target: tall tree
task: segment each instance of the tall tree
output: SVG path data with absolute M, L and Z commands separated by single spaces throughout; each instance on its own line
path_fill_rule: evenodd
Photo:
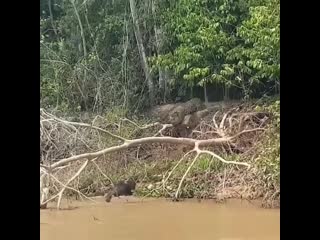
M 139 25 L 135 0 L 130 0 L 130 6 L 133 23 L 136 40 L 139 51 L 141 62 L 144 72 L 146 80 L 148 83 L 150 104 L 153 105 L 155 100 L 154 87 L 153 79 L 152 79 L 149 68 L 147 60 L 145 48 L 143 44 L 142 37 Z

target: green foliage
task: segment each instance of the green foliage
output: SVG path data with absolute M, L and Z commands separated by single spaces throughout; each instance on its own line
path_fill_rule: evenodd
M 221 83 L 227 86 L 235 86 L 241 89 L 245 95 L 250 95 L 255 87 L 266 81 L 273 81 L 279 84 L 280 76 L 280 6 L 278 0 L 256 1 L 226 0 L 208 0 L 204 1 L 194 0 L 180 0 L 178 4 L 174 6 L 164 13 L 166 17 L 166 30 L 174 50 L 163 55 L 152 61 L 153 65 L 161 65 L 173 69 L 177 79 L 188 85 L 197 84 L 202 85 L 209 82 Z
M 232 60 L 236 60 L 250 69 L 250 71 L 244 72 L 242 73 L 247 74 L 247 81 L 251 85 L 265 81 L 273 81 L 277 84 L 279 84 L 280 78 L 280 0 L 267 0 L 262 5 L 251 7 L 249 10 L 249 18 L 243 21 L 242 25 L 238 27 L 237 35 L 242 39 L 242 44 L 229 51 L 229 55 L 228 59 Z M 242 68 L 237 63 L 232 66 L 240 73 Z M 241 82 L 240 75 L 238 77 Z
M 265 99 L 260 105 L 256 106 L 255 110 L 259 112 L 268 112 L 272 114 L 273 118 L 273 125 L 279 132 L 280 128 L 280 101 L 279 96 L 274 96 L 276 97 Z
M 265 102 L 260 106 L 256 108 L 257 111 L 270 112 L 273 117 L 271 126 L 268 130 L 265 137 L 258 147 L 257 152 L 256 165 L 261 172 L 265 182 L 269 183 L 273 183 L 276 187 L 280 185 L 280 100 L 276 99 L 271 99 Z
M 160 65 L 174 74 L 166 81 L 173 91 L 179 91 L 181 86 L 186 87 L 213 83 L 236 88 L 245 96 L 249 96 L 256 92 L 265 92 L 270 86 L 277 87 L 280 83 L 280 0 L 180 0 L 173 2 L 160 0 L 150 1 L 136 1 L 143 42 L 151 67 L 156 89 L 158 87 L 156 79 Z M 50 9 L 48 1 L 40 0 L 40 27 L 41 105 L 74 110 L 104 111 L 115 105 L 132 110 L 140 109 L 147 104 L 147 86 L 139 57 L 129 4 L 126 0 L 114 1 L 110 0 L 70 1 L 52 0 Z M 163 34 L 161 38 L 161 52 L 157 52 L 155 29 L 157 26 Z

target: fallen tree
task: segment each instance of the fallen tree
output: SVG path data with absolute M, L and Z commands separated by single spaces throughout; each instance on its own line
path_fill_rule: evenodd
M 219 148 L 224 149 L 237 148 L 237 143 L 242 136 L 250 133 L 264 131 L 264 124 L 269 116 L 266 113 L 259 117 L 259 122 L 255 121 L 256 114 L 248 113 L 241 114 L 236 112 L 236 109 L 232 109 L 225 114 L 221 115 L 219 125 L 217 118 L 219 112 L 215 113 L 212 119 L 212 125 L 208 126 L 201 123 L 196 126 L 192 130 L 192 135 L 197 136 L 194 138 L 181 138 L 166 136 L 166 130 L 176 127 L 172 124 L 167 124 L 158 122 L 141 126 L 128 119 L 120 119 L 120 124 L 105 124 L 106 128 L 94 125 L 97 119 L 96 117 L 91 124 L 67 121 L 46 112 L 41 108 L 40 113 L 41 147 L 42 145 L 40 164 L 40 207 L 45 208 L 48 202 L 52 201 L 58 198 L 57 207 L 59 210 L 61 204 L 61 200 L 66 189 L 74 191 L 84 198 L 92 199 L 86 196 L 78 190 L 69 186 L 84 170 L 90 164 L 95 164 L 96 160 L 108 154 L 116 152 L 139 147 L 146 144 L 175 144 L 188 146 L 191 149 L 186 153 L 183 156 L 169 173 L 163 184 L 164 186 L 172 173 L 182 161 L 192 154 L 195 154 L 187 169 L 180 180 L 179 185 L 175 193 L 175 198 L 179 198 L 179 193 L 182 185 L 188 173 L 199 157 L 201 155 L 205 154 L 226 164 L 230 164 L 242 166 L 249 168 L 251 165 L 245 162 L 233 161 L 228 161 L 223 158 L 212 149 Z M 159 128 L 152 137 L 144 137 L 133 139 L 126 138 L 104 128 L 116 129 L 120 132 L 120 125 L 125 122 L 129 123 L 139 130 L 154 128 Z M 100 150 L 93 151 L 88 139 L 94 140 L 94 136 L 84 131 L 93 131 L 96 133 L 107 135 L 114 140 L 111 145 Z M 70 177 L 64 184 L 54 175 L 59 171 L 69 167 L 75 162 L 83 161 L 77 172 Z M 68 150 L 72 148 L 72 144 L 66 148 L 66 139 L 73 139 L 73 141 L 80 138 L 81 142 L 88 152 L 68 156 Z M 56 188 L 57 193 L 49 197 L 50 190 Z M 249 128 L 244 122 L 251 122 L 253 127 Z M 61 155 L 62 148 L 65 152 L 62 158 L 54 158 Z M 51 154 L 55 152 L 60 154 Z

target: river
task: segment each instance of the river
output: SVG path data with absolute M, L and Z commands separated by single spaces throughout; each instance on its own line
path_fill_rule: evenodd
M 63 202 L 63 209 L 59 211 L 55 210 L 53 205 L 49 205 L 49 209 L 40 210 L 40 240 L 47 240 L 134 240 L 163 240 L 168 239 L 181 240 L 280 240 L 280 213 L 279 209 L 264 209 L 253 205 L 245 201 L 239 201 L 233 200 L 223 204 L 219 204 L 209 200 L 199 202 L 195 201 L 172 202 L 167 200 L 152 199 L 144 200 L 129 197 L 120 199 L 113 198 L 111 203 L 107 203 L 100 199 L 96 199 L 96 202 L 82 201 Z

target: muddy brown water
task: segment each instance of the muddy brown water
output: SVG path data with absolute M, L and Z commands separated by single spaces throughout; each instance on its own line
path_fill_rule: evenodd
M 63 210 L 58 211 L 52 208 L 44 210 L 40 210 L 40 240 L 109 240 L 164 240 L 166 239 L 183 240 L 275 240 L 280 239 L 280 213 L 279 209 L 264 209 L 253 205 L 245 201 L 229 201 L 223 204 L 218 204 L 208 200 L 199 202 L 195 201 L 173 202 L 165 200 L 145 200 L 132 198 L 120 199 L 114 198 L 109 204 L 100 199 L 96 199 L 96 202 L 64 202 L 62 206 Z

